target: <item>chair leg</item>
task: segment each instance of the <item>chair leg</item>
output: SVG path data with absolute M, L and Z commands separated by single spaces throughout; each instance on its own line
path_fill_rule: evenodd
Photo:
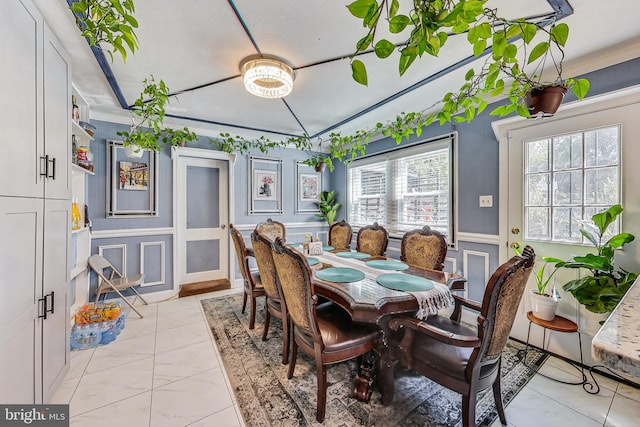
M 266 309 L 264 326 L 263 331 L 262 337 L 262 341 L 266 341 L 269 327 L 270 325 L 270 319 L 271 315 L 268 309 Z
M 283 330 L 283 349 L 282 364 L 285 365 L 288 363 L 289 353 L 290 329 L 288 316 L 283 316 L 282 322 Z
M 501 385 L 500 376 L 498 375 L 494 383 L 492 388 L 496 407 L 500 420 L 503 425 L 507 425 L 506 416 L 504 410 L 503 402 L 501 392 Z
M 255 297 L 251 297 L 251 309 L 250 316 L 249 329 L 254 329 L 255 324 L 256 310 L 256 302 L 257 302 Z
M 148 304 L 146 301 L 138 291 L 133 287 L 129 288 L 142 300 L 145 305 L 149 305 Z
M 326 403 L 327 388 L 326 375 L 326 365 L 322 364 L 321 360 L 316 359 L 317 381 L 317 401 L 316 418 L 318 422 L 322 423 L 325 417 Z
M 243 304 L 241 313 L 243 313 L 244 314 L 246 307 L 248 297 L 246 289 L 243 296 Z
M 124 301 L 127 305 L 129 305 L 131 309 L 137 313 L 140 318 L 142 318 L 144 317 L 125 297 L 118 289 L 112 287 L 112 290 L 118 294 Z
M 463 427 L 475 427 L 475 414 L 476 400 L 477 392 L 472 389 L 468 395 L 463 394 L 462 399 L 462 415 Z
M 298 346 L 294 338 L 292 341 L 292 347 L 290 357 L 289 367 L 287 377 L 290 380 L 293 376 L 294 371 L 296 363 Z

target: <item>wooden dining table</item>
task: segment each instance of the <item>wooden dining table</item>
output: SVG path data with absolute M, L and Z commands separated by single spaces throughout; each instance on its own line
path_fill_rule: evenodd
M 320 279 L 314 274 L 315 293 L 332 301 L 340 306 L 349 313 L 353 321 L 379 325 L 382 332 L 382 337 L 376 350 L 376 355 L 379 359 L 380 372 L 376 374 L 376 361 L 372 358 L 365 358 L 362 364 L 354 385 L 353 396 L 359 400 L 367 402 L 370 398 L 373 384 L 377 379 L 378 385 L 382 392 L 382 404 L 390 404 L 393 399 L 394 384 L 393 367 L 396 362 L 389 351 L 387 338 L 392 331 L 388 327 L 389 321 L 399 315 L 414 315 L 419 307 L 417 299 L 411 293 L 390 289 L 379 284 L 370 275 L 359 281 L 340 283 Z M 457 275 L 441 271 L 409 266 L 403 273 L 425 278 L 444 285 L 453 291 L 458 290 L 464 290 L 466 279 Z M 315 270 L 340 265 L 327 262 L 326 257 L 317 257 L 324 260 L 311 268 Z M 364 267 L 364 262 L 372 260 L 386 260 L 386 257 L 377 256 L 359 260 Z M 350 262 L 350 268 L 357 268 L 355 262 Z M 335 253 L 340 251 L 329 251 Z

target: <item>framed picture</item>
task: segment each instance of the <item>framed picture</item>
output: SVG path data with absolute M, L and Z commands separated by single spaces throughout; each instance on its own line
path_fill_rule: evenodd
M 123 143 L 119 141 L 108 140 L 107 145 L 107 172 L 106 199 L 107 217 L 112 218 L 126 216 L 158 216 L 158 165 L 159 160 L 158 153 L 145 150 L 142 158 L 134 160 L 126 156 Z
M 250 156 L 249 159 L 249 193 L 250 197 L 249 206 L 249 214 L 275 213 L 282 214 L 282 160 Z
M 296 213 L 318 213 L 319 209 L 317 203 L 320 199 L 320 194 L 322 191 L 322 173 L 314 171 L 314 168 L 300 162 L 296 162 Z

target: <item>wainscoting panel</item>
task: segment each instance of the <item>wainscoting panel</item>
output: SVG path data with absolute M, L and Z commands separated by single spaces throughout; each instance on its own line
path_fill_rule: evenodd
M 165 263 L 165 241 L 156 241 L 154 242 L 142 242 L 140 245 L 140 257 L 141 273 L 145 274 L 145 282 L 140 286 L 145 287 L 165 284 L 165 272 L 166 268 Z

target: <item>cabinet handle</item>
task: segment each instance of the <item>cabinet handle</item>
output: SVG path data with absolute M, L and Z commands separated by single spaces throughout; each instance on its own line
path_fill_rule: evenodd
M 49 171 L 47 166 L 47 178 L 51 178 L 55 180 L 56 162 L 56 158 L 53 158 L 47 161 L 52 164 L 52 172 L 50 176 L 48 173 Z
M 47 297 L 46 295 L 42 298 L 38 299 L 38 303 L 42 302 L 42 305 L 38 307 L 39 313 L 40 313 L 40 307 L 42 307 L 42 313 L 43 314 L 38 314 L 38 318 L 47 319 L 47 311 L 46 307 L 47 301 Z
M 49 157 L 48 155 L 43 156 L 45 157 L 40 157 L 40 161 L 44 160 L 44 172 L 42 172 L 42 162 L 41 162 L 40 167 L 41 171 L 39 175 L 41 176 L 48 177 Z
M 52 314 L 54 314 L 54 292 L 53 290 L 50 294 L 51 300 L 51 306 L 49 311 L 46 306 L 46 300 L 45 302 L 45 313 L 48 312 Z M 48 296 L 45 296 L 45 300 L 47 297 Z

